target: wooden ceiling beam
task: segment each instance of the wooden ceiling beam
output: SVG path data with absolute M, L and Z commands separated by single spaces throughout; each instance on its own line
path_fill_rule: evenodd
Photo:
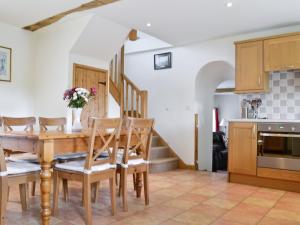
M 52 24 L 58 21 L 64 17 L 70 14 L 77 12 L 79 12 L 95 8 L 115 2 L 120 1 L 118 0 L 94 0 L 87 3 L 80 5 L 80 6 L 75 8 L 58 14 L 42 20 L 34 24 L 27 26 L 23 27 L 23 29 L 31 31 L 35 31 L 42 28 Z

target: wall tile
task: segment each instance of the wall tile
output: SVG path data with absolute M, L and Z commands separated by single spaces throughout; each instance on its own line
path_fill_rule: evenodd
M 270 119 L 300 119 L 300 70 L 295 71 L 290 71 L 272 72 L 269 77 L 270 92 L 266 93 L 257 93 L 241 95 L 241 100 L 246 99 L 250 100 L 256 98 L 261 98 L 262 102 L 262 105 L 259 110 L 259 117 L 266 117 Z
M 288 81 L 287 79 L 287 85 L 290 86 L 294 86 L 294 80 L 293 79 L 289 79 Z

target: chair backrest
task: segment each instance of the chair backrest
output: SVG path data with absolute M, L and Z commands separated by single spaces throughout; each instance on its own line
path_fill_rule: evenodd
M 116 163 L 116 152 L 118 149 L 120 134 L 122 123 L 122 119 L 118 118 L 117 119 L 101 118 L 91 118 L 91 133 L 89 141 L 89 147 L 87 157 L 85 163 L 85 169 L 90 170 L 92 166 L 108 163 L 115 165 Z M 98 158 L 104 150 L 108 152 L 108 158 L 99 160 Z
M 7 171 L 5 159 L 4 148 L 3 150 L 2 145 L 0 141 L 0 176 L 2 176 L 3 172 L 4 174 L 6 170 Z M 3 121 L 2 117 L 0 117 L 0 128 L 2 127 Z
M 67 119 L 65 117 L 59 118 L 51 118 L 39 117 L 40 132 L 41 131 L 43 132 L 48 131 L 48 126 L 55 126 L 57 127 L 56 130 L 62 132 L 65 130 L 65 126 L 67 122 Z
M 149 160 L 150 154 L 150 150 L 152 139 L 153 133 L 154 121 L 153 119 L 131 118 L 126 118 L 127 122 L 122 124 L 126 124 L 127 128 L 127 139 L 122 161 L 126 165 L 130 159 L 137 159 L 141 158 L 147 161 Z M 132 143 L 132 139 L 135 139 L 134 144 L 134 145 L 130 144 Z
M 35 117 L 26 117 L 20 118 L 6 117 L 2 117 L 3 121 L 4 131 L 13 131 L 13 127 L 20 126 L 25 126 L 24 131 L 33 131 L 33 126 L 35 125 L 36 121 Z

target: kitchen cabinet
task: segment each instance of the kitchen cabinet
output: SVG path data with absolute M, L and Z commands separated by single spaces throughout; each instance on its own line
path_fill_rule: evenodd
M 231 122 L 229 125 L 229 172 L 232 173 L 247 175 L 251 175 L 256 176 L 257 164 L 257 127 L 256 123 Z
M 236 43 L 236 67 L 235 88 L 235 92 L 238 93 L 260 92 L 264 92 L 268 91 L 268 79 L 267 75 L 264 71 L 263 64 L 263 40 L 258 40 L 254 41 L 246 42 Z
M 283 70 L 300 69 L 300 34 L 291 35 L 273 38 L 268 39 L 264 40 L 264 71 L 278 71 Z

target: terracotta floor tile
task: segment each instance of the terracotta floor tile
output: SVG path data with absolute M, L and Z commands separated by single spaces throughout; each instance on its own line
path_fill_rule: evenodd
M 198 202 L 194 201 L 183 200 L 181 199 L 175 198 L 177 199 L 174 199 L 170 201 L 165 202 L 165 203 L 162 205 L 166 208 L 170 207 L 175 208 L 186 210 L 191 208 L 199 204 Z
M 177 199 L 191 201 L 199 203 L 204 201 L 208 199 L 208 197 L 206 196 L 196 194 L 190 193 L 186 193 L 178 197 L 177 198 Z
M 214 189 L 210 186 L 203 186 L 205 187 L 195 189 L 191 191 L 191 193 L 196 194 L 197 194 L 209 197 L 213 197 L 222 192 L 222 190 L 220 189 Z
M 288 220 L 298 222 L 300 222 L 300 213 L 292 211 L 276 209 L 277 208 L 274 208 L 270 210 L 270 211 L 267 215 L 267 216 L 272 218 Z
M 254 205 L 264 207 L 271 208 L 276 204 L 277 200 L 271 200 L 264 197 L 255 197 L 252 195 L 250 196 L 243 201 L 243 203 L 251 204 Z
M 171 219 L 176 216 L 182 213 L 184 210 L 172 207 L 165 207 L 164 205 L 160 205 L 160 206 L 153 207 L 139 213 L 139 214 L 146 215 L 150 216 L 159 217 L 165 220 L 170 219 Z
M 220 219 L 211 224 L 214 225 L 246 225 L 244 224 L 232 221 L 224 220 L 225 219 Z
M 92 204 L 93 214 L 93 225 L 100 225 L 185 225 L 189 224 L 196 225 L 250 225 L 254 224 L 265 225 L 300 225 L 300 194 L 271 189 L 262 188 L 245 185 L 235 184 L 227 182 L 227 175 L 223 173 L 200 172 L 187 170 L 177 170 L 168 172 L 150 175 L 150 203 L 147 207 L 144 202 L 143 192 L 141 198 L 137 198 L 133 188 L 132 177 L 128 177 L 128 212 L 123 212 L 121 198 L 117 198 L 117 216 L 111 216 L 111 207 L 108 182 L 101 182 L 100 195 L 97 204 Z M 39 188 L 37 188 L 37 195 L 30 199 L 30 208 L 27 212 L 22 213 L 19 197 L 18 187 L 12 187 L 10 191 L 10 197 L 7 208 L 7 225 L 38 225 L 40 222 L 40 199 Z M 61 195 L 59 203 L 59 215 L 51 217 L 51 225 L 84 225 L 84 210 L 81 204 L 81 187 L 75 182 L 70 182 L 69 187 L 69 192 L 70 198 L 68 203 L 63 203 Z
M 200 225 L 207 225 L 212 223 L 215 219 L 216 218 L 200 213 L 196 213 L 188 211 L 186 212 L 181 214 L 177 216 L 172 220 L 174 220 L 179 223 L 183 224 Z
M 274 207 L 276 209 L 285 210 L 292 211 L 300 213 L 300 204 L 292 201 L 281 200 L 279 201 L 278 201 Z
M 242 201 L 247 198 L 247 196 L 241 195 L 237 193 L 233 193 L 223 192 L 219 194 L 216 197 L 230 200 L 235 201 L 241 202 Z
M 300 222 L 288 220 L 282 219 L 272 218 L 268 217 L 264 217 L 259 224 L 260 225 L 300 225 Z
M 241 203 L 223 216 L 222 219 L 230 221 L 232 221 L 243 224 L 252 225 L 257 224 L 263 217 L 268 211 L 268 208 L 255 206 L 253 205 L 242 203 Z
M 178 190 L 171 188 L 168 188 L 164 189 L 154 192 L 159 195 L 163 195 L 165 196 L 174 198 L 179 196 L 183 194 L 184 192 L 185 191 Z
M 220 207 L 204 204 L 203 203 L 196 206 L 189 210 L 188 211 L 199 214 L 204 214 L 210 217 L 216 218 L 219 217 L 228 211 L 228 210 L 225 209 Z
M 168 220 L 160 224 L 163 225 L 185 225 L 188 223 L 178 222 L 174 220 Z
M 239 205 L 239 201 L 236 201 L 224 198 L 219 197 L 215 197 L 213 198 L 212 198 L 208 200 L 203 202 L 203 204 L 212 205 L 210 206 L 215 206 L 226 209 L 231 209 L 237 205 L 238 203 Z

